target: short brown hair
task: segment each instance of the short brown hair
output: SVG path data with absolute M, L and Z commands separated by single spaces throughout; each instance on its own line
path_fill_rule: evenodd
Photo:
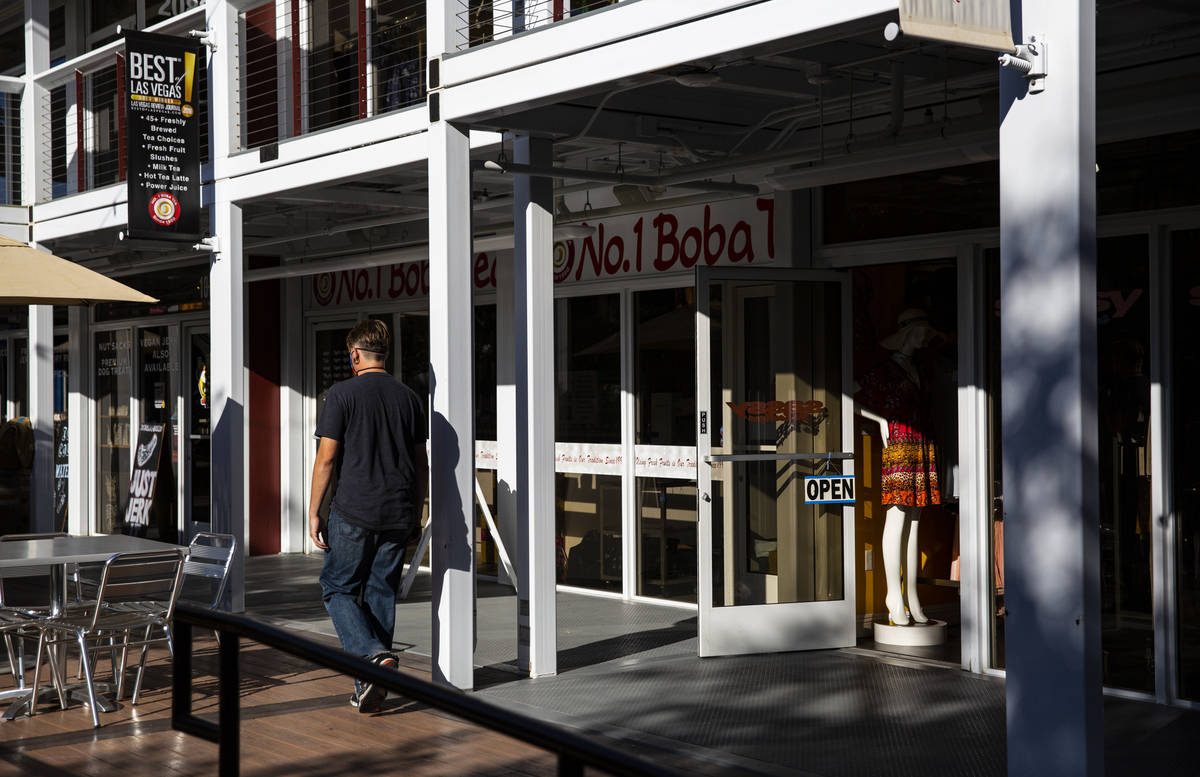
M 357 348 L 362 351 L 377 354 L 381 359 L 390 352 L 391 338 L 387 324 L 383 320 L 369 319 L 359 322 L 349 332 L 346 339 L 347 350 Z

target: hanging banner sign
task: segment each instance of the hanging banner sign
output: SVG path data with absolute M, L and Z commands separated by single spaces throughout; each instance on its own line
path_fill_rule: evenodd
M 899 24 L 905 35 L 1012 54 L 1014 47 L 1009 0 L 899 0 Z
M 804 492 L 806 504 L 852 504 L 855 500 L 855 476 L 816 476 L 804 478 Z
M 553 270 L 555 285 L 627 277 L 643 277 L 675 272 L 693 272 L 696 265 L 733 267 L 769 265 L 776 260 L 776 235 L 775 202 L 772 197 L 752 197 L 616 216 L 579 224 L 590 235 L 554 241 Z M 425 260 L 386 266 L 342 270 L 314 274 L 309 284 L 310 309 L 425 298 L 429 290 L 429 261 Z M 510 260 L 511 249 L 475 253 L 472 269 L 474 288 L 486 292 L 496 287 L 497 263 Z
M 125 33 L 126 49 L 125 69 L 128 220 L 128 235 L 136 238 L 194 242 L 201 237 L 200 200 L 199 68 L 203 66 L 201 44 L 191 39 L 132 31 Z
M 147 526 L 153 501 L 161 451 L 164 426 L 160 424 L 141 424 L 136 446 L 129 492 L 129 499 L 125 514 L 125 526 Z
M 65 531 L 67 526 L 68 512 L 69 454 L 68 437 L 68 427 L 66 421 L 56 422 L 55 441 L 55 455 L 54 502 L 55 525 L 59 531 Z

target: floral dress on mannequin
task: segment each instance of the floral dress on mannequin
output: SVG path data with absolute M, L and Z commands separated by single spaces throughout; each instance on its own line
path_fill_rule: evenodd
M 933 427 L 928 393 L 915 380 L 915 364 L 911 373 L 899 361 L 905 357 L 897 353 L 860 378 L 856 399 L 866 408 L 888 420 L 889 439 L 882 453 L 881 488 L 882 504 L 919 507 L 941 504 L 934 445 L 929 435 Z

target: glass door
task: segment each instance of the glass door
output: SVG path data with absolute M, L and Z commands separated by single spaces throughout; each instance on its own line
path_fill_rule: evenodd
M 211 437 L 210 428 L 211 386 L 210 363 L 211 341 L 208 326 L 189 326 L 184 329 L 183 390 L 185 398 L 183 426 L 184 431 L 185 464 L 184 485 L 185 531 L 189 540 L 198 532 L 211 530 Z
M 139 424 L 161 425 L 163 429 L 162 447 L 146 537 L 167 542 L 177 542 L 181 539 L 178 515 L 179 437 L 178 364 L 178 325 L 141 326 L 136 330 L 137 370 L 136 382 L 137 418 Z
M 852 646 L 855 642 L 852 504 L 808 504 L 805 495 L 805 477 L 824 475 L 853 475 L 853 429 L 849 391 L 850 296 L 848 277 L 843 273 L 796 270 L 703 269 L 697 275 L 697 403 L 699 514 L 699 653 L 706 656 Z
M 310 404 L 308 430 L 315 430 L 329 389 L 336 383 L 351 378 L 350 361 L 346 347 L 346 337 L 357 322 L 356 318 L 339 319 L 315 322 L 309 330 L 307 392 Z M 305 480 L 304 502 L 306 506 L 311 487 L 311 475 L 318 443 L 315 439 L 306 447 Z M 323 521 L 327 521 L 332 495 L 336 489 L 337 474 L 335 470 L 319 511 Z M 306 539 L 306 547 L 312 551 L 311 540 Z

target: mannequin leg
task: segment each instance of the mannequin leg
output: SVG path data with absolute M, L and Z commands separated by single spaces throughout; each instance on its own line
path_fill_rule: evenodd
M 906 515 L 904 508 L 894 505 L 889 507 L 886 513 L 882 541 L 882 554 L 886 583 L 886 597 L 885 601 L 892 624 L 900 626 L 908 625 L 909 620 L 904 607 L 901 583 L 902 538 Z
M 904 583 L 909 612 L 916 623 L 923 624 L 928 622 L 928 618 L 924 614 L 919 600 L 917 578 L 919 570 L 918 543 L 918 537 L 919 519 L 921 511 L 921 507 L 913 507 L 908 509 L 908 514 L 910 518 L 907 522 L 907 544 L 906 561 L 904 571 Z

